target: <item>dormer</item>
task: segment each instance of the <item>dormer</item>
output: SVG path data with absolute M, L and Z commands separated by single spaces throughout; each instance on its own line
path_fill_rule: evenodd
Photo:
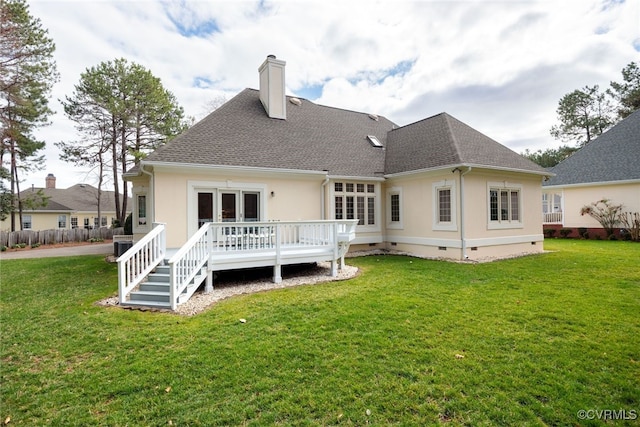
M 285 68 L 286 62 L 281 60 L 276 59 L 275 55 L 269 55 L 259 68 L 260 86 L 259 90 L 260 94 L 260 99 L 269 117 L 277 119 L 286 119 L 285 73 Z

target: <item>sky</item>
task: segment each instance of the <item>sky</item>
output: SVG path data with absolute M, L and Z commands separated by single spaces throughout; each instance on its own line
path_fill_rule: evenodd
M 587 85 L 606 89 L 612 81 L 622 81 L 621 71 L 628 63 L 640 61 L 640 0 L 501 0 L 432 1 L 382 0 L 298 0 L 268 1 L 230 0 L 118 1 L 96 0 L 29 0 L 30 14 L 39 19 L 57 46 L 54 56 L 61 79 L 53 86 L 51 124 L 34 133 L 47 144 L 43 168 L 26 176 L 20 188 L 43 187 L 48 173 L 55 174 L 57 188 L 67 188 L 78 183 L 97 184 L 97 177 L 90 171 L 59 160 L 58 141 L 77 141 L 80 137 L 71 121 L 65 117 L 59 100 L 72 95 L 81 73 L 102 62 L 122 58 L 141 65 L 160 78 L 164 87 L 175 95 L 186 114 L 200 121 L 218 99 L 230 99 L 245 88 L 259 88 L 258 68 L 269 53 L 286 62 L 286 93 L 324 105 L 381 115 L 402 126 L 444 111 L 519 153 L 555 147 L 561 143 L 550 136 L 549 130 L 557 121 L 556 109 L 562 96 Z

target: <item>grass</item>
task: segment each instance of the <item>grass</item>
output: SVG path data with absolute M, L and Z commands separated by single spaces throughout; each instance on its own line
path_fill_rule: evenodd
M 94 302 L 116 292 L 116 267 L 95 256 L 1 261 L 0 423 L 10 417 L 10 425 L 190 425 L 434 425 L 601 425 L 604 420 L 579 419 L 578 410 L 613 410 L 629 419 L 640 415 L 640 245 L 627 242 L 548 240 L 544 245 L 551 253 L 485 264 L 459 264 L 392 256 L 365 257 L 351 260 L 363 273 L 355 279 L 236 297 L 219 303 L 207 312 L 189 318 L 163 313 L 131 311 L 96 306 Z M 617 420 L 615 425 L 637 425 L 638 419 Z

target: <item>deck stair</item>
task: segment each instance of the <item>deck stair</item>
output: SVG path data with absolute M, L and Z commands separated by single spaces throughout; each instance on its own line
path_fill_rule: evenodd
M 170 269 L 168 265 L 158 265 L 154 271 L 147 276 L 146 280 L 139 285 L 137 289 L 130 292 L 128 301 L 126 301 L 121 305 L 133 307 L 146 307 L 167 309 L 171 309 L 170 292 Z M 202 269 L 201 273 L 197 275 L 178 297 L 178 304 L 186 301 L 200 286 L 206 277 L 206 269 Z

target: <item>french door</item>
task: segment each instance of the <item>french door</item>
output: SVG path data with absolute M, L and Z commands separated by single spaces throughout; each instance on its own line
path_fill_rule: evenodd
M 255 191 L 226 190 L 197 191 L 197 211 L 198 229 L 207 222 L 235 222 L 244 221 L 255 222 L 260 221 L 260 193 Z

